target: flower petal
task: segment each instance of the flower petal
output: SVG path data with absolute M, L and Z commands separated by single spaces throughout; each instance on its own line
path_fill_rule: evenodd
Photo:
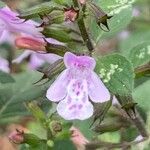
M 65 98 L 66 99 L 60 102 L 59 103 L 57 106 L 57 110 L 58 114 L 64 118 L 66 120 L 72 120 L 76 119 L 83 120 L 87 119 L 92 116 L 94 110 L 93 109 L 93 105 L 88 101 L 88 97 L 87 96 L 85 100 L 83 101 L 85 101 L 83 104 L 83 102 L 79 100 L 78 102 L 74 100 L 70 99 L 70 97 L 68 96 Z
M 77 56 L 70 52 L 66 52 L 64 56 L 64 63 L 67 68 L 69 68 L 73 66 L 77 59 Z
M 64 62 L 67 68 L 76 67 L 80 69 L 81 68 L 85 67 L 91 70 L 93 70 L 95 67 L 96 63 L 94 59 L 94 58 L 87 56 L 77 56 L 73 54 L 70 52 L 66 52 L 64 56 Z
M 68 81 L 67 79 L 68 71 L 67 69 L 63 71 L 57 78 L 47 91 L 46 96 L 49 100 L 56 102 L 60 101 L 60 100 L 64 99 L 65 95 L 66 97 L 67 91 L 67 85 Z
M 87 84 L 86 80 L 80 80 L 72 79 L 68 85 L 67 90 L 68 93 L 67 94 L 66 98 L 58 104 L 57 109 L 58 112 L 60 116 L 62 116 L 64 119 L 69 120 L 77 119 L 82 120 L 86 119 L 92 116 L 93 112 L 93 105 L 89 102 L 88 97 L 88 93 Z
M 108 90 L 98 76 L 95 72 L 91 71 L 91 79 L 89 81 L 89 87 L 88 91 L 90 99 L 94 102 L 102 102 L 100 103 L 110 100 L 110 94 Z
M 62 57 L 58 55 L 51 53 L 42 53 L 44 54 L 37 53 L 38 57 L 42 59 L 46 62 L 51 64 L 60 59 L 62 59 Z
M 36 70 L 38 68 L 42 66 L 45 62 L 45 60 L 40 58 L 40 57 L 37 56 L 40 54 L 33 52 L 31 55 L 29 63 L 29 68 L 32 69 Z

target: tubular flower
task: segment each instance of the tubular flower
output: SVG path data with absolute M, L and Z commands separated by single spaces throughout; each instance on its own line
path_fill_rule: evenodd
M 2 35 L 4 31 L 6 31 L 18 33 L 24 33 L 32 35 L 38 37 L 43 37 L 43 35 L 39 32 L 42 31 L 42 28 L 38 28 L 37 29 L 36 24 L 35 22 L 30 20 L 28 21 L 26 21 L 17 17 L 18 15 L 18 14 L 10 10 L 9 7 L 5 7 L 1 9 L 0 10 L 0 36 Z
M 30 56 L 29 64 L 28 65 L 29 69 L 35 70 L 37 69 L 46 63 L 52 64 L 53 63 L 59 59 L 61 59 L 61 57 L 55 54 L 49 53 L 37 53 L 33 51 L 29 50 L 25 50 L 20 56 L 13 60 L 13 63 L 17 63 L 18 65 L 20 63 L 25 59 Z
M 47 91 L 46 95 L 48 99 L 55 102 L 59 102 L 57 106 L 57 110 L 58 114 L 64 118 L 64 119 L 69 120 L 77 119 L 82 120 L 86 119 L 92 116 L 93 112 L 94 111 L 93 106 L 89 100 L 89 99 L 95 103 L 108 101 L 110 99 L 110 95 L 109 92 L 104 85 L 98 76 L 94 71 L 94 70 L 96 63 L 94 59 L 88 56 L 77 56 L 69 52 L 67 52 L 64 57 L 64 61 L 66 68 L 58 77 L 56 80 L 50 87 Z

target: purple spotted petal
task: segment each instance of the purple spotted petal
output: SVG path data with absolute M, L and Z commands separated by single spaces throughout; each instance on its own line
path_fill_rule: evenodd
M 94 102 L 102 102 L 100 103 L 110 100 L 110 94 L 108 90 L 98 76 L 95 72 L 91 72 L 91 78 L 89 82 L 89 91 L 88 91 L 90 99 Z
M 64 57 L 64 61 L 65 65 L 67 68 L 77 67 L 81 68 L 79 67 L 85 67 L 92 70 L 94 69 L 96 64 L 95 60 L 91 57 L 87 56 L 77 56 L 69 52 L 65 53 Z
M 67 79 L 68 71 L 67 69 L 63 71 L 54 82 L 47 91 L 46 96 L 49 100 L 56 102 L 60 101 L 60 100 L 64 99 L 65 95 L 66 97 L 67 91 L 67 85 L 68 81 Z
M 59 103 L 57 106 L 57 110 L 58 114 L 64 118 L 64 119 L 69 120 L 79 119 L 80 120 L 84 120 L 92 116 L 93 112 L 93 105 L 88 101 L 88 97 L 85 98 L 85 102 L 83 103 L 80 101 L 76 102 L 78 101 L 72 100 L 68 95 L 65 99 L 60 102 Z

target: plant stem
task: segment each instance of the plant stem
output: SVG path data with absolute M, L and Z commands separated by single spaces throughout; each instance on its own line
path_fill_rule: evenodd
M 128 142 L 114 143 L 109 142 L 99 141 L 91 142 L 86 145 L 86 150 L 96 150 L 98 148 L 106 148 L 112 150 L 114 150 L 116 148 L 125 148 L 123 149 L 127 148 L 126 149 L 131 146 L 134 145 L 138 144 L 148 139 L 146 138 L 141 139 L 143 140 L 138 141 Z
M 84 41 L 84 42 L 86 45 L 89 51 L 90 55 L 91 55 L 91 54 L 94 49 L 94 47 L 88 33 L 86 28 L 85 25 L 83 17 L 80 18 L 80 16 L 77 21 L 78 26 L 82 37 Z M 78 2 L 78 0 L 73 0 L 74 7 L 80 8 L 80 6 Z
M 136 112 L 136 116 L 132 118 L 131 116 L 131 119 L 132 121 L 134 125 L 135 125 L 142 137 L 146 138 L 150 137 L 149 136 L 145 128 L 145 124 L 144 124 L 143 120 L 137 111 Z

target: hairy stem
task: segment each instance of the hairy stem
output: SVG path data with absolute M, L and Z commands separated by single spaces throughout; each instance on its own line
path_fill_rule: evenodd
M 80 32 L 85 44 L 86 44 L 87 47 L 90 53 L 91 56 L 91 53 L 94 49 L 94 47 L 88 33 L 86 28 L 85 25 L 83 17 L 80 18 L 80 16 L 77 22 Z M 80 8 L 80 6 L 78 2 L 78 0 L 73 0 L 74 7 Z

